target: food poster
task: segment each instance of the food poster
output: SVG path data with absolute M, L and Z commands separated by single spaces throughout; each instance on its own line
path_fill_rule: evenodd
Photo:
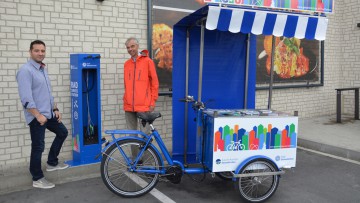
M 212 170 L 213 172 L 226 171 L 233 171 L 245 160 L 250 157 L 257 156 L 263 156 L 267 157 L 277 164 L 278 167 L 295 167 L 296 163 L 296 153 L 298 130 L 298 117 L 287 116 L 289 117 L 269 117 L 237 118 L 223 117 L 215 118 L 214 125 L 213 152 L 213 165 Z
M 152 0 L 152 41 L 151 46 L 152 54 L 152 58 L 155 64 L 158 76 L 160 85 L 162 87 L 172 87 L 172 49 L 173 29 L 173 25 L 186 16 L 200 8 L 206 4 L 201 0 Z
M 320 42 L 315 40 L 298 39 L 294 38 L 276 37 L 275 43 L 274 62 L 274 86 L 282 86 L 318 84 L 321 84 L 321 76 L 322 72 L 321 61 L 321 55 Z M 270 82 L 270 72 L 272 48 L 272 36 L 267 36 L 259 35 L 257 38 L 257 74 L 256 72 L 257 87 L 268 86 Z

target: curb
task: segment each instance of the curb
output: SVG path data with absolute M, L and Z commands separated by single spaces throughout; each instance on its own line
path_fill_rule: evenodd
M 337 156 L 348 159 L 358 161 L 360 161 L 360 152 L 348 149 L 338 147 L 320 143 L 312 141 L 299 138 L 297 142 L 299 146 L 310 149 Z
M 97 164 L 84 165 L 72 167 L 63 170 L 59 170 L 50 172 L 47 172 L 45 168 L 43 169 L 44 175 L 48 180 L 56 184 L 60 184 L 70 182 L 91 178 L 100 177 L 100 163 L 95 163 Z M 0 190 L 0 195 L 1 195 L 18 191 L 22 191 L 26 190 L 33 189 L 32 184 L 32 179 L 27 167 L 23 166 L 25 167 L 10 168 L 2 171 L 0 175 L 1 179 Z
M 34 189 L 32 186 L 32 179 L 29 170 L 29 165 L 20 164 L 22 165 L 15 165 L 9 168 L 5 168 L 0 165 L 0 195 L 14 192 L 27 190 Z M 42 159 L 42 167 L 45 177 L 51 182 L 55 184 L 59 184 L 81 180 L 99 177 L 101 177 L 100 168 L 100 162 L 86 165 L 72 166 L 66 169 L 49 172 L 46 171 L 46 162 Z M 165 144 L 169 151 L 172 152 L 172 147 L 171 143 L 169 139 L 164 139 Z

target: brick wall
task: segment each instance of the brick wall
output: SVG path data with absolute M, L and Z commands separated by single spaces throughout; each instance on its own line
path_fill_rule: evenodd
M 339 23 L 339 29 L 340 33 L 339 38 L 340 48 L 338 51 L 340 58 L 339 67 L 338 65 L 339 73 L 339 87 L 360 87 L 360 28 L 356 26 L 360 21 L 359 14 L 360 10 L 359 1 L 357 0 L 348 0 L 342 2 L 341 8 L 341 23 Z M 344 106 L 344 111 L 352 115 L 354 114 L 354 91 L 343 92 Z
M 140 48 L 147 48 L 147 0 L 109 0 L 101 3 L 94 0 L 1 0 L 0 7 L 0 112 L 0 166 L 9 165 L 20 165 L 29 162 L 30 144 L 29 128 L 26 126 L 17 90 L 16 73 L 19 67 L 28 60 L 30 42 L 36 39 L 42 39 L 47 44 L 47 55 L 44 61 L 47 65 L 53 89 L 53 94 L 63 115 L 63 121 L 71 133 L 70 76 L 69 59 L 70 53 L 101 53 L 101 93 L 103 130 L 125 128 L 124 113 L 122 109 L 123 79 L 123 62 L 129 58 L 124 43 L 128 37 L 134 36 L 140 39 Z M 171 138 L 171 97 L 160 97 L 156 108 L 165 116 L 156 123 L 162 133 L 166 133 L 165 140 Z M 72 159 L 71 134 L 63 146 L 61 156 L 67 160 Z M 43 155 L 46 155 L 53 139 L 54 135 L 48 132 L 46 138 L 46 149 Z
M 48 66 L 54 95 L 63 114 L 63 121 L 71 133 L 70 78 L 69 57 L 70 53 L 101 53 L 101 75 L 102 129 L 125 128 L 124 112 L 122 110 L 123 79 L 122 72 L 123 63 L 128 57 L 124 44 L 127 37 L 134 36 L 140 39 L 140 48 L 147 48 L 147 0 L 106 0 L 101 3 L 94 0 L 0 0 L 0 126 L 0 169 L 6 166 L 25 165 L 29 162 L 30 142 L 29 130 L 25 123 L 22 107 L 19 99 L 15 77 L 18 67 L 27 61 L 29 55 L 28 51 L 30 42 L 35 39 L 43 39 L 47 45 L 47 56 L 44 61 Z M 329 25 L 325 49 L 325 87 L 274 90 L 273 95 L 272 108 L 288 112 L 299 111 L 299 115 L 303 118 L 335 113 L 335 88 L 353 86 L 360 86 L 359 73 L 360 30 L 355 26 L 360 7 L 355 0 L 337 0 L 335 7 L 337 12 L 329 17 Z M 155 124 L 170 146 L 172 134 L 171 97 L 160 97 L 156 107 L 164 116 Z M 267 108 L 267 91 L 257 91 L 257 108 Z M 61 154 L 63 159 L 67 160 L 71 159 L 71 141 L 70 136 L 65 143 Z M 345 110 L 352 113 L 353 109 L 351 94 L 345 94 Z M 45 155 L 54 136 L 52 133 L 47 133 Z

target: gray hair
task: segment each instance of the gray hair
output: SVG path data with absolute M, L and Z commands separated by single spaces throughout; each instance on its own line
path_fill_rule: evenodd
M 126 47 L 127 45 L 130 41 L 134 40 L 137 45 L 139 45 L 139 40 L 138 39 L 134 37 L 131 37 L 127 39 L 125 43 Z

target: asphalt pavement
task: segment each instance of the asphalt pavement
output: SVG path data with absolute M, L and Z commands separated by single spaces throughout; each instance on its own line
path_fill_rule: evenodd
M 0 197 L 0 203 L 76 203 L 117 203 L 121 202 L 132 203 L 191 203 L 189 202 L 204 203 L 243 202 L 240 198 L 239 192 L 235 186 L 236 182 L 228 181 L 207 174 L 205 179 L 202 182 L 203 175 L 185 175 L 179 184 L 173 184 L 169 182 L 161 181 L 156 186 L 149 194 L 136 198 L 126 198 L 120 197 L 109 191 L 103 183 L 100 177 L 85 179 L 56 185 L 56 187 L 48 190 L 38 189 L 33 189 L 5 194 Z M 321 155 L 306 150 L 298 149 L 297 156 L 297 167 L 293 170 L 287 171 L 281 178 L 276 193 L 266 202 L 271 203 L 336 203 L 340 202 L 355 203 L 360 202 L 360 164 L 357 164 Z
M 56 183 L 56 188 L 49 190 L 44 190 L 32 188 L 31 178 L 27 167 L 19 167 L 8 170 L 0 167 L 0 203 L 17 202 L 113 202 L 140 202 L 139 200 L 146 202 L 159 202 L 159 198 L 167 198 L 163 197 L 156 198 L 152 195 L 148 195 L 134 199 L 119 199 L 119 197 L 111 193 L 103 184 L 100 178 L 99 164 L 93 164 L 84 166 L 74 167 L 61 171 L 51 172 L 45 172 L 45 176 L 51 181 Z M 342 123 L 336 123 L 336 115 L 332 115 L 313 118 L 299 119 L 298 144 L 300 151 L 304 148 L 317 151 L 351 160 L 358 163 L 360 162 L 360 120 L 354 120 L 352 116 L 343 115 Z M 174 186 L 169 183 L 161 183 L 155 188 L 170 187 Z M 213 181 L 219 181 L 219 185 L 226 184 L 216 177 L 215 179 L 209 178 Z M 185 189 L 187 192 L 192 193 L 197 190 Z M 184 187 L 194 187 L 193 183 L 189 183 L 189 186 L 184 185 Z M 183 186 L 178 186 L 181 188 L 173 188 L 179 192 Z M 359 181 L 358 185 L 354 187 L 359 191 Z M 298 156 L 297 165 L 301 161 Z M 184 202 L 179 200 L 175 202 Z M 104 197 L 100 196 L 104 193 Z M 206 199 L 206 195 L 202 195 Z

